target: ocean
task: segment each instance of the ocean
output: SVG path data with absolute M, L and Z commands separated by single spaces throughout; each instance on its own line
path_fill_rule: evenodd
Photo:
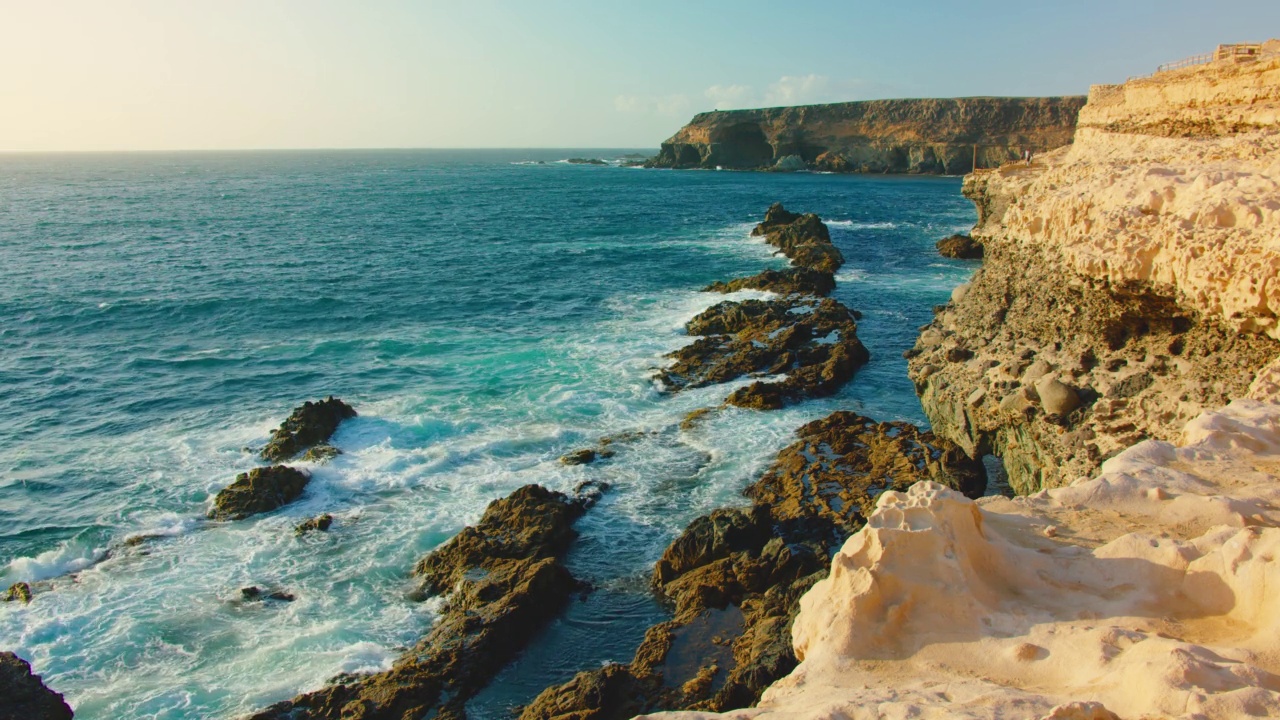
M 0 590 L 18 580 L 37 584 L 32 604 L 0 603 L 0 650 L 16 651 L 86 719 L 234 717 L 323 684 L 337 673 L 382 669 L 423 634 L 439 604 L 409 600 L 413 562 L 480 516 L 486 503 L 530 482 L 565 491 L 590 478 L 613 487 L 583 519 L 567 566 L 597 589 L 555 623 L 467 709 L 474 719 L 500 718 L 547 686 L 608 661 L 628 662 L 647 627 L 667 616 L 647 590 L 650 566 L 690 520 L 717 507 L 747 504 L 740 494 L 803 423 L 844 408 L 885 420 L 925 421 L 900 355 L 974 265 L 937 256 L 932 244 L 976 220 L 957 178 L 648 170 L 561 162 L 572 156 L 619 158 L 629 150 L 351 151 L 0 155 Z M 665 395 L 650 378 L 665 353 L 686 343 L 682 323 L 724 297 L 698 291 L 708 283 L 787 264 L 749 231 L 772 202 L 823 216 L 846 259 L 834 297 L 864 314 L 858 332 L 873 358 L 838 395 L 769 413 L 729 408 L 685 432 L 678 422 L 693 409 L 718 405 L 737 383 Z M 303 499 L 274 513 L 228 524 L 203 520 L 214 494 L 259 461 L 253 452 L 296 405 L 332 394 L 359 410 L 333 439 L 343 454 L 314 472 Z M 557 459 L 604 436 L 636 432 L 609 460 L 570 468 Z M 246 585 L 287 589 L 294 603 L 235 602 Z M 324 511 L 336 517 L 332 531 L 295 537 L 292 526 Z

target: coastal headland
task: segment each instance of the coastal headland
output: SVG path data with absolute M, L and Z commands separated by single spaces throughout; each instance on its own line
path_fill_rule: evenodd
M 863 173 L 959 174 L 981 167 L 991 167 L 1022 157 L 1025 151 L 1042 152 L 1070 143 L 1084 97 L 1007 98 L 989 97 L 879 100 L 777 108 L 702 112 L 661 145 L 660 153 L 646 164 L 650 167 L 758 170 L 805 170 Z

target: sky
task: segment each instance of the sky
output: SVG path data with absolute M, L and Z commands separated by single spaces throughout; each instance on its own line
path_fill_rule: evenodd
M 316 148 L 587 147 L 654 148 L 699 111 L 898 97 L 1033 96 L 1087 93 L 1089 85 L 1150 73 L 1161 63 L 1212 50 L 1219 42 L 1259 41 L 1280 36 L 1280 0 L 1016 2 L 948 1 L 568 0 L 452 2 L 413 0 L 0 0 L 0 150 L 29 151 Z

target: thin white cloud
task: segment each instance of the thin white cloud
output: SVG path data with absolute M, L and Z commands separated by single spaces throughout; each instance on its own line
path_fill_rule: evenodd
M 682 93 L 662 96 L 622 95 L 615 96 L 614 103 L 616 112 L 631 114 L 654 114 L 666 116 L 685 116 L 690 113 L 692 106 L 690 99 Z
M 752 107 L 755 102 L 755 96 L 754 89 L 750 86 L 736 84 L 732 85 L 715 85 L 708 88 L 704 94 L 711 101 L 715 110 L 736 109 Z
M 784 76 L 777 82 L 770 85 L 764 97 L 765 105 L 774 106 L 801 105 L 834 102 L 833 96 L 831 92 L 829 78 L 821 75 L 810 74 L 803 76 Z

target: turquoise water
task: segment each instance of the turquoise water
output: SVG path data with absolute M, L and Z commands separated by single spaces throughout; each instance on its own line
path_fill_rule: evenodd
M 973 207 L 959 195 L 959 179 L 661 171 L 562 164 L 557 159 L 601 152 L 508 150 L 54 155 L 0 155 L 0 575 L 0 583 L 44 581 L 31 606 L 0 605 L 0 648 L 18 652 L 85 717 L 231 717 L 317 686 L 339 672 L 384 668 L 430 624 L 435 605 L 405 599 L 414 560 L 478 517 L 487 502 L 531 481 L 566 491 L 585 478 L 609 481 L 615 488 L 578 526 L 583 537 L 568 563 L 599 590 L 564 617 L 471 708 L 474 718 L 493 717 L 580 669 L 629 659 L 647 626 L 664 616 L 645 590 L 649 567 L 690 518 L 741 501 L 739 494 L 801 423 L 842 407 L 882 418 L 924 422 L 900 354 L 973 266 L 937 257 L 932 242 L 973 224 Z M 663 396 L 649 378 L 664 353 L 683 344 L 682 322 L 721 298 L 695 291 L 710 282 L 785 264 L 747 233 L 769 204 L 780 199 L 791 209 L 821 213 L 847 260 L 835 297 L 865 314 L 858 331 L 874 359 L 839 395 L 769 414 L 729 408 L 688 433 L 676 427 L 687 411 L 720 402 L 732 385 Z M 257 461 L 250 451 L 299 402 L 331 394 L 344 398 L 362 413 L 335 436 L 344 455 L 318 468 L 302 500 L 272 515 L 225 525 L 201 520 L 213 494 Z M 605 435 L 647 430 L 606 462 L 570 469 L 556 459 Z M 241 606 L 231 601 L 249 584 L 286 588 L 298 597 L 291 605 Z M 337 518 L 331 533 L 295 539 L 291 526 L 322 511 Z M 121 542 L 140 533 L 163 537 L 131 548 Z

